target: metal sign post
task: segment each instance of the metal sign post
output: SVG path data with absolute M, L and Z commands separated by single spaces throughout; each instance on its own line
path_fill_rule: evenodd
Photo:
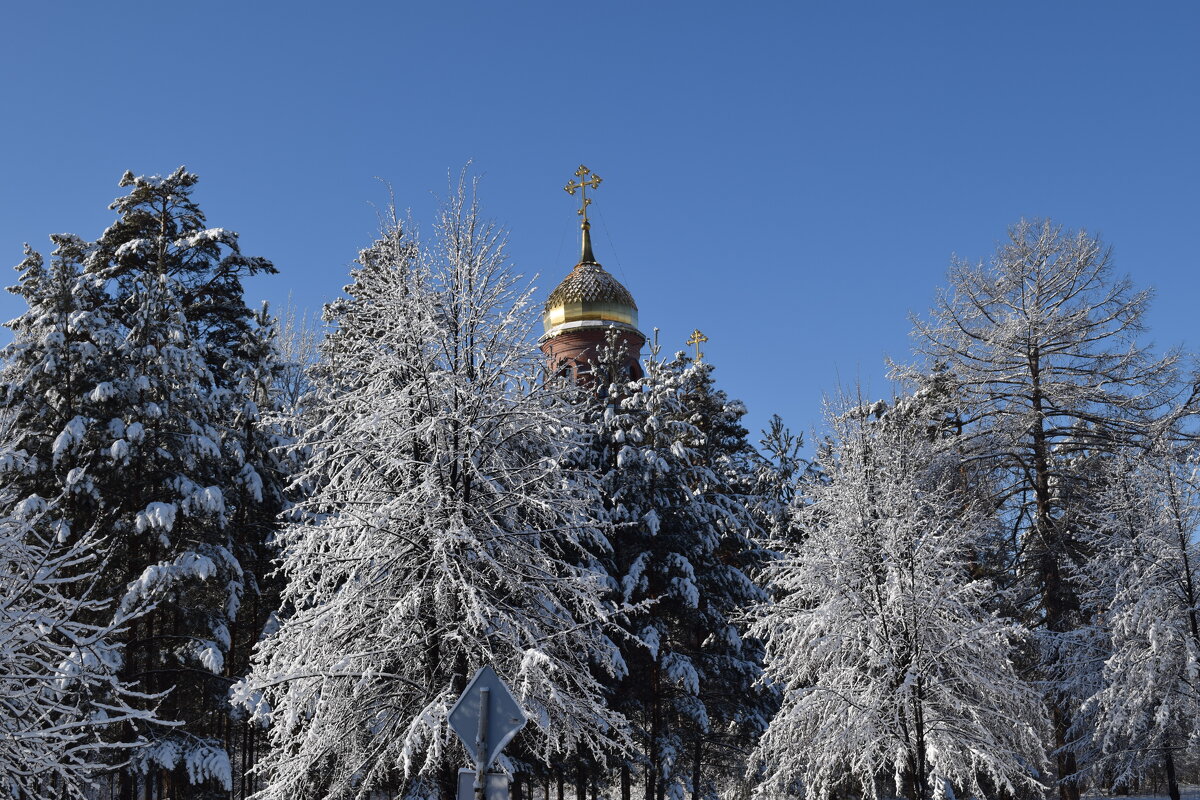
M 463 743 L 475 764 L 474 770 L 459 770 L 458 800 L 508 800 L 507 778 L 503 774 L 487 772 L 503 748 L 527 722 L 527 718 L 508 688 L 490 666 L 485 666 L 476 673 L 450 711 L 448 723 Z M 464 785 L 464 777 L 473 773 L 473 779 Z
M 487 740 L 490 699 L 490 688 L 485 687 L 480 689 L 480 702 L 478 731 L 476 739 L 476 774 L 475 787 L 477 794 L 481 795 L 484 784 L 484 773 L 488 765 L 483 762 L 482 756 L 488 752 L 487 745 Z M 484 800 L 481 796 L 478 800 Z

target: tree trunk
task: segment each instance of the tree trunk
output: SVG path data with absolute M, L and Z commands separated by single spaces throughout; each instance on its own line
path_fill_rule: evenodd
M 1170 800 L 1181 800 L 1174 761 L 1172 748 L 1168 746 L 1164 748 L 1164 758 L 1166 774 L 1168 786 L 1168 792 Z
M 1075 774 L 1078 770 L 1077 763 L 1074 753 L 1064 749 L 1067 740 L 1066 733 L 1070 726 L 1070 716 L 1063 699 L 1057 699 L 1051 703 L 1052 721 L 1054 732 L 1054 744 L 1057 752 L 1056 761 L 1058 777 L 1059 800 L 1080 800 L 1080 787 L 1074 780 L 1065 780 Z
M 457 769 L 447 760 L 441 766 L 438 771 L 437 786 L 439 800 L 457 800 Z
M 1064 551 L 1052 513 L 1048 437 L 1044 427 L 1043 395 L 1041 388 L 1041 355 L 1036 347 L 1029 356 L 1033 411 L 1036 417 L 1032 432 L 1035 509 L 1035 532 L 1039 549 L 1038 570 L 1042 586 L 1044 623 L 1047 630 L 1057 633 L 1071 630 L 1070 611 L 1074 603 L 1069 581 L 1062 573 L 1061 555 Z M 1052 691 L 1050 702 L 1054 732 L 1054 744 L 1060 800 L 1080 800 L 1080 786 L 1072 778 L 1078 770 L 1076 755 L 1067 748 L 1067 735 L 1072 723 L 1069 701 L 1056 691 Z
M 698 800 L 701 796 L 702 754 L 702 739 L 698 734 L 694 741 L 692 779 L 692 792 L 693 800 Z
M 121 769 L 118 774 L 118 800 L 134 800 L 134 778 L 129 769 Z
M 1166 482 L 1175 523 L 1184 570 L 1183 580 L 1189 625 L 1193 641 L 1200 647 L 1200 613 L 1197 609 L 1197 593 L 1189 551 L 1190 535 L 1184 523 L 1186 512 L 1179 496 L 1173 474 Z
M 645 771 L 645 779 L 644 796 L 645 800 L 659 800 L 659 794 L 658 790 L 661 779 L 659 772 L 659 745 L 660 729 L 658 672 L 657 661 L 651 669 L 650 738 L 647 756 L 648 762 Z
M 631 800 L 631 779 L 630 768 L 628 762 L 623 761 L 621 767 L 621 800 Z
M 923 693 L 923 679 L 918 678 L 916 684 L 916 691 L 913 698 L 915 753 L 914 787 L 916 800 L 930 800 L 932 794 L 929 779 L 928 754 L 924 716 Z

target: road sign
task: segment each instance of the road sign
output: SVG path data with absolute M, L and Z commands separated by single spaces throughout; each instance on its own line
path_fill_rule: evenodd
M 462 741 L 476 763 L 477 770 L 481 772 L 489 767 L 503 748 L 527 722 L 527 718 L 508 688 L 490 666 L 484 666 L 473 677 L 449 713 L 449 724 Z
M 483 793 L 483 800 L 510 800 L 509 777 L 502 773 L 489 772 L 484 775 Z M 477 792 L 475 786 L 477 778 L 476 770 L 471 768 L 461 768 L 458 774 L 457 800 L 477 800 Z

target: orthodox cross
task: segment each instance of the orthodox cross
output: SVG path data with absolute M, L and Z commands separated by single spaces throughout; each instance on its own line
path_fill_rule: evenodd
M 699 329 L 695 329 L 692 333 L 686 344 L 695 346 L 696 350 L 696 362 L 698 362 L 702 359 L 703 354 L 700 350 L 700 344 L 705 343 L 709 341 L 709 337 L 705 336 Z
M 573 196 L 579 189 L 582 193 L 582 206 L 576 213 L 583 217 L 584 224 L 588 222 L 587 207 L 593 202 L 586 194 L 586 190 L 589 186 L 595 190 L 603 180 L 599 176 L 593 173 L 583 164 L 575 171 L 575 176 L 579 178 L 579 182 L 571 181 L 566 186 L 564 191 Z

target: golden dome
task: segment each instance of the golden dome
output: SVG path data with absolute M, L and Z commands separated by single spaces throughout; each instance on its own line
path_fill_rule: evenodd
M 637 307 L 630 292 L 595 260 L 591 248 L 589 223 L 583 222 L 583 243 L 581 260 L 570 273 L 549 296 L 544 309 L 543 321 L 546 334 L 557 333 L 556 327 L 588 327 L 613 325 L 637 329 Z

